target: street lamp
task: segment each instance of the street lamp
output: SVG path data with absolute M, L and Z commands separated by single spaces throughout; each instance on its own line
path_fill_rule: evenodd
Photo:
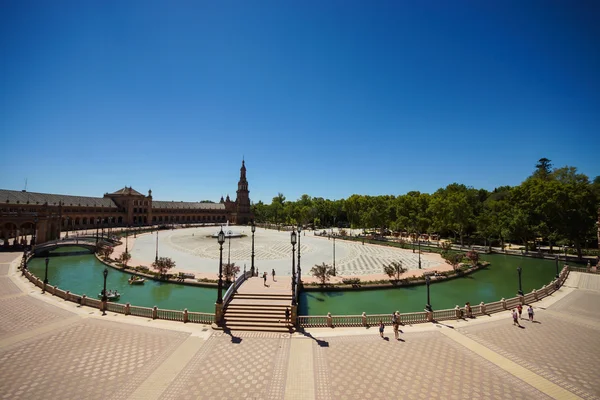
M 333 236 L 333 276 L 336 276 L 336 272 L 335 255 L 335 236 Z
M 128 253 L 128 230 L 129 226 L 128 225 L 126 231 L 125 229 L 126 239 L 126 253 Z
M 42 293 L 45 293 L 46 289 L 46 285 L 48 284 L 48 273 L 49 257 L 46 257 L 45 260 L 45 277 L 43 283 L 43 288 Z
M 292 254 L 292 306 L 296 306 L 295 285 L 295 247 L 297 239 L 297 236 L 295 230 L 292 230 L 291 234 Z
M 301 250 L 300 241 L 302 228 L 301 225 L 298 225 L 297 229 L 298 235 L 298 260 L 297 264 L 298 276 L 298 282 L 300 286 L 302 284 L 301 279 L 301 262 L 300 264 L 301 256 Z
M 218 235 L 218 242 L 220 246 L 219 272 L 218 289 L 218 293 L 217 304 L 221 304 L 223 303 L 222 292 L 222 260 L 223 244 L 225 240 L 225 236 L 221 225 L 221 229 Z
M 108 273 L 108 268 L 107 270 L 106 266 L 103 272 L 104 283 L 103 287 L 102 296 L 103 310 L 103 314 L 101 315 L 105 316 L 106 314 L 106 303 L 108 299 L 107 297 L 106 286 L 107 277 Z
M 230 266 L 230 257 L 231 241 L 231 234 L 229 234 L 228 239 L 228 261 L 227 265 Z
M 66 220 L 66 233 L 65 238 L 68 238 L 69 232 L 68 230 L 69 226 L 69 218 L 67 215 Z
M 430 276 L 426 276 L 425 280 L 426 282 L 427 295 L 427 299 L 426 310 L 430 312 L 432 311 L 432 308 L 430 300 Z
M 523 290 L 522 289 L 522 282 L 521 280 L 522 268 L 520 267 L 517 268 L 518 273 L 518 277 L 519 285 L 518 295 L 523 296 L 524 294 Z
M 255 268 L 254 263 L 254 259 L 255 255 L 254 250 L 254 239 L 256 228 L 254 221 L 253 219 L 251 222 L 252 240 L 252 244 L 251 263 L 251 272 L 253 277 L 254 275 Z
M 32 244 L 31 242 L 32 247 L 36 244 L 37 234 L 37 226 L 38 218 L 36 215 L 34 218 L 34 231 L 32 237 Z
M 155 262 L 158 263 L 158 250 L 159 236 L 159 232 L 157 229 L 156 234 L 156 249 Z
M 96 244 L 98 244 L 99 222 L 100 221 L 99 218 L 96 218 Z
M 422 268 L 421 263 L 421 259 L 420 242 L 420 233 L 418 233 L 418 238 L 417 236 L 418 244 L 418 268 L 420 269 Z
M 559 276 L 559 258 L 557 254 L 555 257 L 556 273 L 556 277 L 558 280 Z

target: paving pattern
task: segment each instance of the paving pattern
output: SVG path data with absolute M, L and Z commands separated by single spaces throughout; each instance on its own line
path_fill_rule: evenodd
M 382 339 L 378 336 L 339 337 L 317 341 L 313 344 L 315 363 L 316 399 L 377 399 L 394 397 L 408 399 L 544 399 L 548 397 L 492 364 L 436 332 L 423 333 L 402 335 L 405 342 L 395 341 L 392 333 L 389 341 Z
M 0 349 L 0 391 L 2 398 L 19 399 L 75 399 L 124 399 L 189 335 L 182 333 L 87 319 L 63 329 L 59 329 Z
M 280 335 L 268 333 L 236 333 L 232 336 L 222 333 L 217 333 L 212 336 L 173 383 L 166 390 L 163 399 L 195 399 L 199 398 L 214 399 L 282 399 L 285 391 L 285 382 L 290 339 L 289 335 L 284 334 Z
M 553 315 L 547 314 L 538 315 L 539 323 L 532 323 L 522 320 L 523 329 L 513 326 L 511 316 L 507 313 L 506 321 L 502 321 L 465 328 L 459 328 L 458 331 L 499 354 L 546 378 L 564 388 L 585 398 L 600 398 L 600 380 L 598 380 L 598 371 L 600 371 L 600 357 L 590 357 L 590 352 L 600 350 L 600 332 L 592 326 L 564 320 Z
M 15 295 L 23 293 L 22 292 L 14 282 L 8 277 L 4 276 L 5 277 L 0 277 L 0 297 Z
M 179 268 L 201 272 L 214 272 L 215 262 L 220 257 L 219 246 L 215 239 L 209 236 L 214 232 L 215 227 L 193 228 L 159 233 L 160 254 L 173 258 Z M 381 274 L 383 265 L 396 261 L 401 261 L 404 267 L 410 270 L 418 270 L 418 254 L 408 250 L 349 241 L 335 240 L 336 268 L 339 274 L 347 276 Z M 289 232 L 257 230 L 255 242 L 255 263 L 266 270 L 276 269 L 279 276 L 290 274 L 291 248 Z M 332 265 L 334 241 L 315 236 L 311 233 L 300 238 L 300 250 L 304 268 L 325 262 Z M 249 268 L 251 262 L 252 246 L 251 236 L 226 240 L 223 246 L 223 260 L 230 260 L 243 267 L 244 263 Z M 156 235 L 140 235 L 132 247 L 132 255 L 134 259 L 144 261 L 154 261 L 156 247 Z M 422 268 L 434 267 L 444 262 L 440 259 L 434 258 L 430 255 L 423 255 L 421 259 Z M 246 229 L 243 227 L 234 227 L 234 229 Z M 244 233 L 250 236 L 250 231 Z
M 42 325 L 66 319 L 74 315 L 71 312 L 58 308 L 41 301 L 28 296 L 5 298 L 0 301 L 0 317 L 2 322 L 0 325 L 0 338 L 4 338 L 10 335 L 33 329 Z
M 484 319 L 453 323 L 454 327 L 425 324 L 403 327 L 402 341 L 395 341 L 389 327 L 386 334 L 389 340 L 380 339 L 377 330 L 360 328 L 316 330 L 293 336 L 287 334 L 213 331 L 207 326 L 112 315 L 101 317 L 98 310 L 72 305 L 67 312 L 64 301 L 48 294 L 41 297 L 39 290 L 23 280 L 19 272 L 8 276 L 0 276 L 0 399 L 199 399 L 371 399 L 390 398 L 423 399 L 496 399 L 600 398 L 600 359 L 597 355 L 600 348 L 600 291 L 588 290 L 598 286 L 600 277 L 573 273 L 566 288 L 544 300 L 548 305 L 535 304 L 538 323 L 522 322 L 524 329 L 513 326 L 508 312 Z M 30 286 L 15 296 L 9 280 L 16 288 Z M 281 285 L 288 287 L 289 278 L 281 278 Z M 583 282 L 587 290 L 576 289 Z

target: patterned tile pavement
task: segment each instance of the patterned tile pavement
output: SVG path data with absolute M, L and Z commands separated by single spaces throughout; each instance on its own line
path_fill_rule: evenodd
M 421 332 L 401 335 L 405 342 L 397 342 L 391 337 L 389 341 L 383 340 L 378 335 L 329 338 L 314 342 L 315 376 L 316 399 L 376 399 L 396 397 L 406 399 L 547 399 L 547 396 L 513 376 L 437 332 Z
M 590 305 L 596 305 L 600 304 L 600 293 L 589 291 L 575 291 L 568 296 L 562 299 L 549 308 L 553 311 L 558 311 L 562 313 L 577 315 L 595 320 L 600 322 L 600 307 L 590 307 Z
M 0 276 L 5 275 L 7 275 L 9 270 L 10 264 L 6 263 L 7 264 L 0 264 Z
M 290 336 L 286 334 L 237 332 L 232 336 L 222 332 L 213 335 L 204 345 L 192 359 L 186 367 L 164 393 L 161 399 L 195 399 L 199 398 L 214 399 L 280 399 L 284 397 L 289 350 Z
M 39 326 L 74 316 L 71 312 L 52 306 L 44 302 L 28 296 L 21 297 L 5 298 L 0 301 L 0 338 L 4 338 L 10 335 L 29 330 L 34 329 Z
M 8 277 L 1 277 L 0 275 L 0 297 L 15 295 L 23 293 L 22 292 L 14 282 Z
M 523 320 L 524 330 L 512 325 L 512 320 L 507 312 L 506 321 L 500 321 L 457 329 L 461 333 L 505 357 L 570 391 L 584 398 L 600 398 L 600 380 L 598 380 L 598 371 L 600 371 L 600 358 L 589 355 L 597 354 L 600 347 L 600 332 L 591 325 L 568 321 L 542 311 L 538 315 L 539 323 L 533 323 Z
M 105 399 L 124 399 L 190 334 L 91 319 L 82 319 L 81 321 L 64 329 L 59 329 L 0 349 L 0 397 L 8 399 Z

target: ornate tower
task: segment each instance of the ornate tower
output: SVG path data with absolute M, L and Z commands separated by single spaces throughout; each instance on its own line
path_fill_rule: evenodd
M 238 183 L 237 197 L 235 202 L 236 208 L 236 224 L 245 224 L 249 223 L 252 218 L 250 206 L 249 192 L 248 187 L 248 183 L 246 177 L 246 169 L 244 159 L 240 170 L 240 179 Z

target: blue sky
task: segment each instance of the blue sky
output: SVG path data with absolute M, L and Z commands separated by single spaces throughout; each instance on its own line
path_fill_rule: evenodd
M 572 165 L 591 177 L 600 175 L 600 23 L 600 3 L 592 1 L 419 2 L 287 1 L 220 2 L 100 1 L 0 1 L 0 188 L 22 190 L 27 177 L 29 191 L 98 196 L 129 184 L 143 193 L 152 188 L 155 200 L 218 200 L 221 194 L 235 196 L 241 160 L 245 156 L 252 201 L 269 201 L 279 192 L 294 200 L 303 194 L 339 199 L 354 194 L 401 194 L 414 189 L 429 193 L 454 181 L 481 188 L 518 184 L 531 173 L 538 158 L 547 157 L 557 166 Z

